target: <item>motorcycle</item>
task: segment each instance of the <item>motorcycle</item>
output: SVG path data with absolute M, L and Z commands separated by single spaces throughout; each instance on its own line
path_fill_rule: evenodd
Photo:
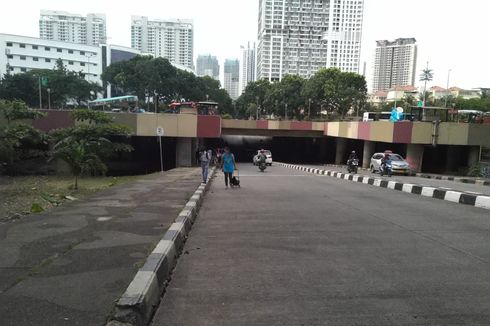
M 259 166 L 259 170 L 262 172 L 264 172 L 266 168 L 266 163 L 264 162 L 259 162 L 258 164 Z
M 352 159 L 347 161 L 347 167 L 348 173 L 352 173 L 357 174 L 358 172 L 359 160 L 357 159 Z
M 392 164 L 391 161 L 388 161 L 383 164 L 380 165 L 380 167 L 379 171 L 381 176 L 387 175 L 387 176 L 391 177 L 393 172 Z

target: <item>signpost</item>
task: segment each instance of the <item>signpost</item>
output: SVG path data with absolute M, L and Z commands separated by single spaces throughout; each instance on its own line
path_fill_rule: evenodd
M 160 154 L 161 170 L 162 175 L 164 171 L 163 164 L 163 157 L 162 140 L 162 136 L 164 136 L 164 128 L 159 126 L 156 129 L 156 133 L 159 139 Z

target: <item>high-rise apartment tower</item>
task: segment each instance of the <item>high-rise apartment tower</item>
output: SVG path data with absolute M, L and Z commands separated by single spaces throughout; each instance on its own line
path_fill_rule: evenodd
M 338 67 L 343 71 L 359 73 L 363 16 L 364 0 L 259 0 L 258 39 L 257 72 L 257 79 L 281 80 L 286 74 L 295 74 L 308 78 L 323 67 Z
M 97 46 L 106 43 L 106 18 L 105 14 L 88 14 L 86 17 L 78 14 L 73 14 L 61 11 L 53 11 L 41 10 L 39 24 L 40 38 L 43 39 Z
M 139 50 L 143 53 L 151 54 L 156 57 L 161 57 L 166 58 L 172 63 L 184 66 L 193 69 L 194 41 L 194 34 L 193 21 L 184 19 L 162 20 L 149 20 L 148 17 L 140 16 L 132 16 L 131 21 L 131 47 Z

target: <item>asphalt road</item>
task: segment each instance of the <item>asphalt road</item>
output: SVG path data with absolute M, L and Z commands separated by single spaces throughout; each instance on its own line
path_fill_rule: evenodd
M 481 194 L 488 196 L 490 196 L 490 187 L 476 184 L 470 184 L 459 182 L 447 180 L 443 180 L 431 179 L 421 177 L 413 176 L 394 175 L 391 177 L 381 177 L 379 173 L 372 173 L 369 171 L 359 170 L 359 175 L 367 176 L 386 179 L 386 180 L 395 181 L 403 183 L 408 183 L 432 187 L 444 188 L 457 191 Z M 303 166 L 326 170 L 337 171 L 344 173 L 347 173 L 347 168 L 342 167 L 319 165 L 303 165 Z
M 386 189 L 359 184 L 324 176 L 318 176 L 275 166 L 262 173 L 250 165 L 241 165 L 241 189 L 225 189 L 221 173 L 214 181 L 204 203 L 162 302 L 154 318 L 153 325 L 282 325 L 490 325 L 490 215 L 485 210 Z

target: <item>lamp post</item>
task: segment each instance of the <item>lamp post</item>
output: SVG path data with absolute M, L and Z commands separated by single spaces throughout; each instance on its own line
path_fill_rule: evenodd
M 51 104 L 50 97 L 51 89 L 49 88 L 47 88 L 48 98 L 48 109 L 51 110 Z
M 286 103 L 285 106 L 285 119 L 287 122 L 288 118 L 288 103 Z
M 260 97 L 256 96 L 256 120 L 259 120 L 259 98 Z
M 447 84 L 446 93 L 445 104 L 445 108 L 447 108 L 447 104 L 450 92 L 449 93 L 449 88 L 450 76 L 452 69 L 449 69 L 448 72 Z
M 308 119 L 310 119 L 311 107 L 311 103 L 312 99 L 310 97 L 309 99 L 308 114 Z

